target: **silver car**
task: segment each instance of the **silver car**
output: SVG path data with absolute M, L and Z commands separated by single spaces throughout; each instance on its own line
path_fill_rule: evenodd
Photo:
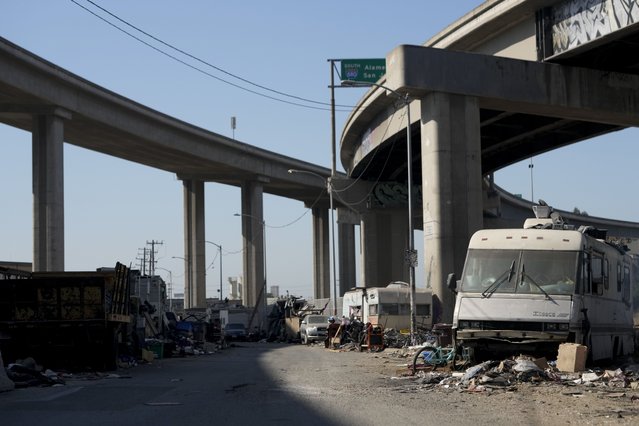
M 300 325 L 300 337 L 303 344 L 308 344 L 317 341 L 323 341 L 327 338 L 328 320 L 329 316 L 323 315 L 307 315 L 302 321 Z

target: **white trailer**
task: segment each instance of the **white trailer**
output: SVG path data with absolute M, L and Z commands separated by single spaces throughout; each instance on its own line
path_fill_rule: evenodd
M 365 323 L 369 322 L 385 328 L 404 329 L 410 329 L 410 292 L 408 283 L 396 281 L 389 284 L 385 287 L 359 287 L 346 292 L 343 297 L 343 315 L 349 318 L 356 317 Z M 432 291 L 424 289 L 416 289 L 415 303 L 416 325 L 429 330 L 432 326 Z
M 637 289 L 639 276 L 636 259 L 618 246 L 606 243 L 604 232 L 590 227 L 582 227 L 578 230 L 563 223 L 560 217 L 548 206 L 535 206 L 536 219 L 527 219 L 523 229 L 499 229 L 478 231 L 471 238 L 461 280 L 452 285 L 457 292 L 453 323 L 453 332 L 457 343 L 480 352 L 556 349 L 560 342 L 574 342 L 589 347 L 589 356 L 592 361 L 633 353 L 634 349 L 633 316 L 633 288 Z
M 233 323 L 238 323 L 243 324 L 245 328 L 248 328 L 250 315 L 251 312 L 250 309 L 244 308 L 230 308 L 226 309 L 222 309 L 219 311 L 220 315 L 220 326 L 223 330 L 226 324 Z

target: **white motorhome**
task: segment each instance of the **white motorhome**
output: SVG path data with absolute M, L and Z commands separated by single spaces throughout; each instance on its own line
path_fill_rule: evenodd
M 636 281 L 639 277 L 636 259 L 621 248 L 605 242 L 605 232 L 589 227 L 582 227 L 578 230 L 565 224 L 549 205 L 534 206 L 537 219 L 527 219 L 523 229 L 499 229 L 478 231 L 471 238 L 462 276 L 456 287 L 457 293 L 452 327 L 457 343 L 481 353 L 511 349 L 556 349 L 560 342 L 576 342 L 587 346 L 592 361 L 633 353 L 634 349 L 633 314 L 633 287 L 639 288 Z
M 384 287 L 359 287 L 346 292 L 343 297 L 343 315 L 349 318 L 356 317 L 365 323 L 369 322 L 385 328 L 410 329 L 410 291 L 408 283 L 396 281 Z M 432 325 L 432 291 L 424 289 L 416 289 L 415 296 L 415 305 L 416 325 L 423 328 L 430 329 Z

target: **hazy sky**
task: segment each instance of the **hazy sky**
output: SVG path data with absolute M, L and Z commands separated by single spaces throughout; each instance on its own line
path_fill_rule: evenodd
M 117 20 L 86 0 L 3 0 L 0 18 L 0 36 L 78 75 L 119 94 L 190 123 L 231 137 L 231 116 L 237 117 L 236 140 L 330 168 L 330 111 L 322 105 L 303 102 L 307 107 L 276 101 L 224 83 L 220 79 L 290 102 L 295 100 L 258 89 L 191 58 L 185 57 Z M 388 10 L 389 2 L 351 1 L 239 1 L 93 0 L 98 5 L 150 35 L 220 69 L 270 89 L 321 102 L 330 101 L 328 58 L 382 58 L 398 44 L 420 44 L 482 2 L 478 0 L 432 1 L 401 1 Z M 183 255 L 182 183 L 171 174 L 65 144 L 65 261 L 67 270 L 91 270 L 120 262 L 135 265 L 150 240 L 163 242 L 156 246 L 159 272 L 168 282 L 170 269 L 175 292 L 184 289 L 183 261 L 172 257 Z M 578 207 L 591 215 L 639 221 L 639 205 L 631 188 L 637 155 L 637 129 L 631 129 L 533 158 L 532 181 L 528 160 L 495 173 L 497 184 L 526 198 L 542 198 L 555 207 L 568 210 Z M 31 134 L 0 124 L 0 195 L 0 261 L 32 261 Z M 264 195 L 268 284 L 304 297 L 312 294 L 312 231 L 310 214 L 300 202 Z M 223 277 L 241 275 L 241 236 L 239 188 L 206 183 L 206 239 L 223 246 Z M 219 262 L 217 247 L 207 244 L 207 297 L 216 297 L 219 286 Z M 200 71 L 169 58 L 96 17 L 79 4 L 165 52 L 178 57 Z M 354 106 L 364 89 L 337 89 L 336 103 Z M 338 138 L 348 114 L 345 109 L 337 115 Z M 422 250 L 418 232 L 415 248 Z

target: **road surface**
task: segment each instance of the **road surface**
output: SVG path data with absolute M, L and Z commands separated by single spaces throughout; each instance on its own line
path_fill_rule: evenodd
M 399 378 L 407 359 L 392 355 L 389 350 L 379 353 L 342 352 L 324 349 L 322 345 L 296 345 L 265 343 L 241 343 L 214 354 L 157 360 L 152 363 L 118 371 L 110 378 L 79 375 L 60 387 L 26 388 L 0 393 L 0 422 L 1 426 L 26 425 L 114 425 L 266 425 L 270 424 L 307 425 L 476 425 L 603 424 L 633 424 L 638 418 L 639 409 L 632 413 L 615 409 L 617 401 L 592 395 L 564 393 L 562 387 L 520 387 L 516 391 L 476 394 L 451 389 L 422 386 L 414 379 Z

